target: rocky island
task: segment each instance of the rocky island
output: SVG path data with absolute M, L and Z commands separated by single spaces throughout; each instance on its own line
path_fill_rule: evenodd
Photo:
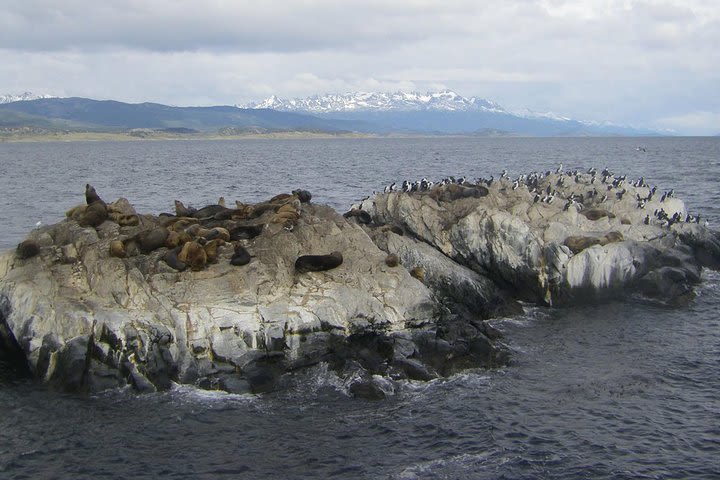
M 68 211 L 65 221 L 33 230 L 17 249 L 0 255 L 0 349 L 14 358 L 36 378 L 65 390 L 92 392 L 129 385 L 142 392 L 170 388 L 174 382 L 239 393 L 272 391 L 285 373 L 324 362 L 344 379 L 353 395 L 375 398 L 384 396 L 388 383 L 400 379 L 428 380 L 470 368 L 504 366 L 510 359 L 497 331 L 485 320 L 522 313 L 521 301 L 552 307 L 637 293 L 680 309 L 692 300 L 703 267 L 720 268 L 720 235 L 706 227 L 675 195 L 607 171 L 562 171 L 534 173 L 511 178 L 406 182 L 359 202 L 343 215 L 326 206 L 314 204 L 310 192 L 301 189 L 254 204 L 210 205 L 196 210 L 176 201 L 174 214 L 138 214 L 126 198 L 105 203 L 90 185 L 86 186 L 85 203 Z

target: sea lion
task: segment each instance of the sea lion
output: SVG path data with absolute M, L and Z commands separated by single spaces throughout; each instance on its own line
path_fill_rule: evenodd
M 270 218 L 270 223 L 280 223 L 284 224 L 287 222 L 294 224 L 296 223 L 300 216 L 297 212 L 293 211 L 282 211 L 284 212 L 279 212 L 273 215 L 271 219 Z
M 578 212 L 591 221 L 595 221 L 601 218 L 606 217 L 611 218 L 615 218 L 615 214 L 612 213 L 607 210 L 598 208 L 591 208 Z
M 185 243 L 192 240 L 192 237 L 184 231 L 179 232 L 172 230 L 170 230 L 167 238 L 166 238 L 164 246 L 171 249 L 181 246 Z
M 221 239 L 225 241 L 230 241 L 230 235 L 229 231 L 225 228 L 221 227 L 214 227 L 208 231 L 209 232 L 202 236 L 207 240 Z
M 191 217 L 198 210 L 192 207 L 186 207 L 179 199 L 174 201 L 176 213 L 177 217 Z
M 207 262 L 207 255 L 203 246 L 195 241 L 191 241 L 184 244 L 177 256 L 178 260 L 184 263 L 192 269 L 196 271 L 204 268 Z
M 425 269 L 422 267 L 419 266 L 412 268 L 409 272 L 411 276 L 421 281 L 422 282 L 424 282 L 425 276 Z
M 354 208 L 344 214 L 343 213 L 343 217 L 347 219 L 351 218 L 355 218 L 358 223 L 367 225 L 372 223 L 372 218 L 370 214 L 366 211 L 356 208 Z
M 184 231 L 188 234 L 194 238 L 203 237 L 211 231 L 199 224 L 193 224 L 186 228 Z
M 432 190 L 430 195 L 437 200 L 448 202 L 464 198 L 479 198 L 489 195 L 489 190 L 483 186 L 474 186 L 468 187 L 457 184 L 448 184 L 436 190 Z
M 232 210 L 217 204 L 209 205 L 199 209 L 190 215 L 189 216 L 199 219 L 206 219 L 215 218 L 219 214 L 223 214 L 227 213 L 228 219 L 231 214 Z
M 28 239 L 19 243 L 16 249 L 16 254 L 18 258 L 23 259 L 28 259 L 33 257 L 37 255 L 40 251 L 40 246 L 38 242 L 32 239 Z
M 312 195 L 309 191 L 301 189 L 297 189 L 292 191 L 293 195 L 294 195 L 303 203 L 308 203 L 311 201 Z
M 217 203 L 219 203 L 217 204 L 223 207 L 226 207 L 226 204 L 224 196 L 220 196 Z
M 86 209 L 80 214 L 77 220 L 79 225 L 85 227 L 96 227 L 102 224 L 108 218 L 108 214 L 106 206 L 104 202 L 102 200 L 96 201 L 88 205 Z
M 404 236 L 404 232 L 402 228 L 396 225 L 383 225 L 380 230 L 380 231 L 385 232 L 391 232 L 396 234 L 400 236 Z
M 398 266 L 400 261 L 398 256 L 395 254 L 391 254 L 386 255 L 385 261 L 386 265 L 390 267 L 394 267 Z
M 601 239 L 601 244 L 604 245 L 609 244 L 607 243 L 612 243 L 624 241 L 624 237 L 622 233 L 617 231 L 612 231 L 608 233 Z
M 180 232 L 183 231 L 192 225 L 198 224 L 199 220 L 191 217 L 175 217 L 170 221 L 166 222 L 162 222 L 164 226 L 174 231 Z
M 276 204 L 281 204 L 286 202 L 294 197 L 292 194 L 283 193 L 281 194 L 276 195 L 270 199 L 267 203 Z
M 116 239 L 111 242 L 109 246 L 109 253 L 111 257 L 120 258 L 127 258 L 127 252 L 125 246 L 125 242 L 121 240 Z
M 295 213 L 299 213 L 301 207 L 300 203 L 296 198 L 294 200 L 284 204 L 279 207 L 276 211 L 278 213 L 288 212 Z
M 343 257 L 341 252 L 335 251 L 326 255 L 303 255 L 297 258 L 295 265 L 295 272 L 302 273 L 314 271 L 323 271 L 336 268 L 343 263 Z
M 576 254 L 586 249 L 595 245 L 599 245 L 603 242 L 599 237 L 585 236 L 569 236 L 564 240 L 563 245 L 569 248 L 572 253 Z
M 78 205 L 74 207 L 73 207 L 66 211 L 65 215 L 69 218 L 76 221 L 80 218 L 87 208 L 87 204 L 81 204 L 83 205 Z
M 231 218 L 233 219 L 240 220 L 250 218 L 252 213 L 253 209 L 252 205 L 244 204 L 236 200 L 236 209 L 232 213 Z
M 103 223 L 108 217 L 108 212 L 106 203 L 101 199 L 94 188 L 90 184 L 86 184 L 85 191 L 85 195 L 87 206 L 82 213 L 79 213 L 76 218 L 80 226 L 87 227 L 96 227 Z
M 133 237 L 141 251 L 146 254 L 164 246 L 169 234 L 169 229 L 162 227 L 157 227 L 152 229 L 141 231 Z
M 260 216 L 269 211 L 273 211 L 277 208 L 277 204 L 267 203 L 259 203 L 252 206 L 252 210 L 248 218 L 256 218 Z
M 91 205 L 91 204 L 99 201 L 105 203 L 99 196 L 94 188 L 90 184 L 86 184 L 85 191 L 85 196 L 87 205 Z
M 251 260 L 251 256 L 247 249 L 238 243 L 234 247 L 234 253 L 231 258 L 230 263 L 235 266 L 240 266 L 248 264 Z
M 205 250 L 207 259 L 205 260 L 208 264 L 217 262 L 218 252 L 219 247 L 225 244 L 224 240 L 220 238 L 216 238 L 216 239 L 208 241 L 202 246 Z
M 231 240 L 234 241 L 241 239 L 251 239 L 261 234 L 265 226 L 263 223 L 258 225 L 240 225 L 233 227 L 229 230 Z
M 174 269 L 178 271 L 183 271 L 187 268 L 186 264 L 178 259 L 178 255 L 182 247 L 177 247 L 167 251 L 163 257 L 163 259 L 167 265 Z
M 117 212 L 112 212 L 109 214 L 109 218 L 120 226 L 135 226 L 139 225 L 139 219 L 138 215 L 128 214 L 124 214 Z

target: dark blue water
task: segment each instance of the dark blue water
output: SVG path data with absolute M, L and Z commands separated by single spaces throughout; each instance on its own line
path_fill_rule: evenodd
M 528 308 L 523 316 L 496 321 L 513 353 L 511 366 L 501 370 L 472 372 L 428 383 L 399 383 L 388 401 L 368 402 L 350 398 L 342 381 L 321 367 L 287 377 L 285 390 L 264 396 L 236 396 L 181 387 L 169 392 L 140 396 L 118 390 L 87 398 L 59 394 L 4 371 L 0 376 L 0 478 L 394 478 L 398 479 L 531 478 L 720 478 L 720 274 L 706 271 L 696 299 L 688 308 L 670 309 L 638 300 L 569 309 Z M 315 200 L 343 210 L 353 201 L 398 179 L 454 175 L 489 176 L 507 167 L 511 174 L 555 168 L 562 161 L 566 168 L 595 166 L 646 178 L 661 189 L 674 188 L 691 210 L 718 222 L 720 139 L 620 139 L 365 139 L 347 140 L 21 144 L 0 144 L 2 248 L 12 248 L 37 221 L 58 222 L 66 208 L 83 201 L 84 183 L 92 183 L 106 200 L 125 195 L 140 211 L 170 211 L 175 197 L 198 206 L 218 199 L 254 201 L 301 186 L 313 192 Z

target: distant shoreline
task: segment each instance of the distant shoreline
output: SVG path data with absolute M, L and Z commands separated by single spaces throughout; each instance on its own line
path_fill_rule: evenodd
M 228 140 L 251 139 L 319 139 L 342 138 L 376 138 L 380 135 L 354 133 L 350 132 L 346 133 L 312 132 L 293 131 L 288 132 L 247 133 L 241 134 L 223 135 L 215 133 L 200 133 L 178 134 L 163 132 L 154 132 L 143 136 L 134 135 L 128 132 L 59 132 L 16 134 L 0 134 L 0 143 L 29 143 L 52 142 L 135 141 L 154 141 L 177 140 L 181 141 L 204 140 Z
M 289 131 L 265 132 L 254 132 L 227 134 L 220 134 L 215 132 L 177 133 L 159 131 L 146 133 L 139 135 L 135 132 L 80 132 L 54 131 L 39 133 L 9 133 L 0 131 L 0 143 L 86 142 L 107 141 L 125 141 L 129 142 L 148 141 L 164 141 L 173 140 L 177 141 L 210 140 L 214 141 L 256 139 L 297 139 L 386 138 L 620 138 L 641 138 L 639 139 L 678 137 L 672 136 L 604 136 L 583 135 L 575 136 L 541 136 L 502 134 L 421 134 L 401 133 L 379 134 L 348 132 L 335 133 L 331 132 Z M 706 138 L 717 138 L 717 136 L 706 136 Z

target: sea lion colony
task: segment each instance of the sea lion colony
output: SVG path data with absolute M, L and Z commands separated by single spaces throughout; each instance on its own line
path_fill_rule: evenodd
M 296 227 L 301 214 L 303 204 L 310 202 L 312 195 L 306 190 L 296 190 L 289 194 L 276 195 L 267 201 L 254 204 L 236 203 L 235 208 L 227 208 L 223 197 L 215 204 L 198 209 L 185 206 L 180 200 L 175 200 L 175 214 L 163 213 L 156 217 L 136 214 L 128 204 L 108 204 L 101 199 L 93 187 L 88 184 L 85 191 L 86 204 L 74 207 L 66 212 L 67 218 L 87 227 L 97 227 L 106 220 L 114 221 L 122 227 L 139 227 L 124 230 L 132 234 L 122 234 L 110 243 L 109 256 L 124 258 L 150 253 L 162 248 L 168 249 L 162 257 L 167 265 L 178 271 L 192 270 L 197 272 L 218 261 L 219 250 L 229 244 L 234 249 L 229 263 L 238 267 L 250 263 L 252 256 L 242 242 L 257 236 L 270 224 L 274 224 L 289 232 Z M 342 264 L 342 253 L 333 252 L 327 255 L 301 255 L 296 262 L 296 271 L 300 273 L 328 270 Z M 31 258 L 40 248 L 25 241 L 18 246 L 17 255 L 22 258 Z

